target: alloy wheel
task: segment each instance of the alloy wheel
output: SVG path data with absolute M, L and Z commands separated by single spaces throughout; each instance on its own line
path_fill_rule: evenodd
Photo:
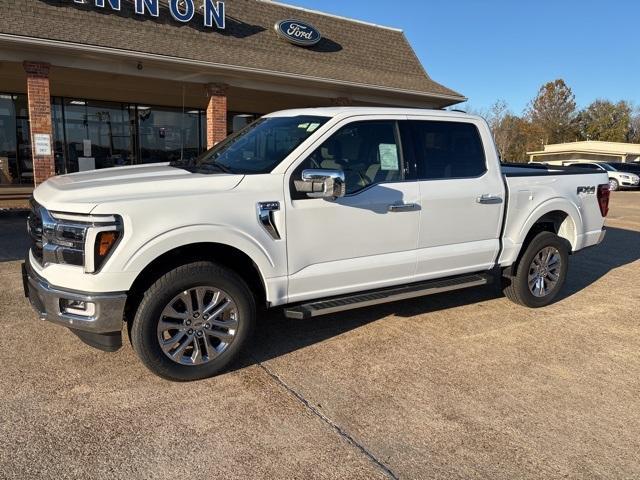
M 226 351 L 235 339 L 239 324 L 238 309 L 234 300 L 225 292 L 212 286 L 201 286 L 189 289 L 175 296 L 166 306 L 160 316 L 157 329 L 158 340 L 164 354 L 173 361 L 182 365 L 190 366 L 203 365 L 213 360 Z
M 544 248 L 537 253 L 534 257 L 529 268 L 528 281 L 528 285 L 531 293 L 536 297 L 540 298 L 545 297 L 554 290 L 559 281 L 562 267 L 562 259 L 560 253 L 557 248 L 549 246 Z

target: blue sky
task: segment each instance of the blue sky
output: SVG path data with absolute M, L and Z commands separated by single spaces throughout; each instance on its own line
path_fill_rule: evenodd
M 394 0 L 284 0 L 286 3 L 403 29 L 432 78 L 468 97 L 471 109 L 485 109 L 499 98 L 505 99 L 515 113 L 521 113 L 543 83 L 562 77 L 574 91 L 579 106 L 585 106 L 597 98 L 606 98 L 615 101 L 626 99 L 640 106 L 640 0 Z

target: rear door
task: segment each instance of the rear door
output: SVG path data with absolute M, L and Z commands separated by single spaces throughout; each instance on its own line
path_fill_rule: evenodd
M 505 206 L 505 188 L 492 140 L 486 127 L 479 121 L 467 119 L 462 120 L 413 118 L 402 125 L 403 138 L 408 142 L 404 149 L 411 155 L 419 188 L 421 209 L 417 257 L 416 281 L 445 276 L 492 269 L 499 251 L 502 219 Z

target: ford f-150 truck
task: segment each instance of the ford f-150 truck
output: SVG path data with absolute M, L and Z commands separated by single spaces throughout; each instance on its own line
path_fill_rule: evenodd
M 609 198 L 608 174 L 560 167 L 501 165 L 488 125 L 480 118 L 462 113 L 430 110 L 351 107 L 290 110 L 266 115 L 195 159 L 77 173 L 52 178 L 35 189 L 28 225 L 32 243 L 23 271 L 26 294 L 41 318 L 67 327 L 88 344 L 109 351 L 120 349 L 124 324 L 134 349 L 147 368 L 167 379 L 185 381 L 210 377 L 224 370 L 249 341 L 258 312 L 279 306 L 288 318 L 305 319 L 360 307 L 486 284 L 497 278 L 508 299 L 533 308 L 549 305 L 564 285 L 570 254 L 602 242 Z

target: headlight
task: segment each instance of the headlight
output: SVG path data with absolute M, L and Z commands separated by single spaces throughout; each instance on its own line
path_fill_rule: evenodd
M 99 270 L 116 246 L 122 235 L 122 220 L 116 216 L 83 215 L 58 213 L 49 212 L 42 208 L 43 254 L 43 264 L 64 264 L 82 266 L 88 274 Z
M 621 176 L 620 174 L 621 178 L 626 179 L 630 179 L 632 178 L 628 175 L 626 175 L 622 174 Z

